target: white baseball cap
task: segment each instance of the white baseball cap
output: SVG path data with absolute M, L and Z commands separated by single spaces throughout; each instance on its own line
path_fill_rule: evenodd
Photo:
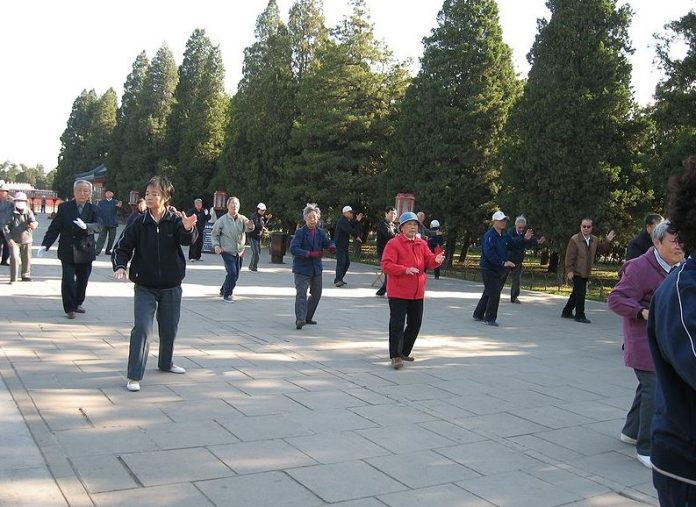
M 509 220 L 509 217 L 505 215 L 502 211 L 498 210 L 492 216 L 492 220 L 494 221 Z
M 257 205 L 257 209 L 264 210 L 266 210 L 267 209 L 265 204 L 262 202 Z
M 440 227 L 440 224 L 438 220 L 432 220 L 430 226 L 431 228 L 435 228 Z
M 342 210 L 342 213 L 351 212 L 353 212 L 353 210 L 351 206 L 344 206 Z
M 23 192 L 17 192 L 14 196 L 14 201 L 27 201 L 27 195 Z
M 4 180 L 0 180 L 0 190 L 9 191 L 9 187 Z

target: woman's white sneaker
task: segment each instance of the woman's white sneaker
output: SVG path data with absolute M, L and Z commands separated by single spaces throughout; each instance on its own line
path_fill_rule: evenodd
M 186 372 L 186 370 L 184 368 L 173 364 L 169 370 L 169 372 L 179 374 L 185 374 Z
M 129 379 L 128 380 L 126 387 L 128 391 L 135 392 L 140 391 L 140 385 L 139 381 L 135 380 Z

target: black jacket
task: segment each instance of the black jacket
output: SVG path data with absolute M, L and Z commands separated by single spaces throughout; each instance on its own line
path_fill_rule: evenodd
M 396 227 L 394 223 L 390 223 L 385 219 L 378 223 L 377 227 L 376 238 L 376 248 L 377 258 L 381 261 L 382 254 L 387 243 L 390 239 L 396 236 L 397 232 Z
M 253 231 L 246 234 L 250 239 L 260 240 L 263 230 L 265 226 L 269 219 L 264 215 L 259 215 L 258 212 L 253 212 L 248 218 L 254 223 L 255 227 Z
M 70 200 L 59 205 L 57 212 L 42 240 L 42 247 L 50 248 L 59 236 L 58 257 L 62 262 L 75 263 L 73 246 L 84 239 L 90 239 L 91 251 L 87 251 L 80 255 L 83 259 L 76 259 L 81 263 L 90 263 L 96 259 L 96 251 L 94 247 L 94 233 L 101 231 L 101 223 L 97 207 L 87 201 L 83 207 L 82 213 L 78 214 L 78 206 L 74 200 Z M 73 222 L 79 217 L 87 225 L 87 229 L 82 229 Z
M 129 275 L 130 280 L 134 283 L 141 286 L 156 289 L 164 289 L 176 287 L 180 285 L 185 276 L 186 262 L 181 246 L 193 244 L 199 235 L 195 226 L 191 232 L 185 230 L 180 217 L 168 210 L 163 216 L 159 223 L 155 221 L 149 211 L 126 228 L 113 249 L 112 259 L 113 271 L 121 268 L 126 269 L 132 254 L 132 259 Z
M 354 218 L 350 221 L 342 214 L 338 219 L 335 230 L 335 236 L 334 240 L 337 250 L 347 251 L 349 247 L 350 236 L 356 237 L 360 234 L 359 222 Z
M 636 258 L 642 255 L 648 251 L 653 245 L 652 239 L 648 233 L 644 230 L 632 239 L 629 244 L 627 248 L 626 255 L 626 261 Z
M 535 238 L 529 240 L 525 240 L 524 237 L 526 231 L 521 234 L 518 234 L 516 228 L 513 227 L 508 230 L 509 237 L 516 241 L 511 242 L 508 252 L 508 260 L 517 265 L 521 264 L 523 262 L 525 255 L 525 250 L 529 248 L 533 248 L 537 246 L 538 242 Z

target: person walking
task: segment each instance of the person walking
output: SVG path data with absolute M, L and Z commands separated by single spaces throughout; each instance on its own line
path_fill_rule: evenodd
M 655 409 L 652 425 L 651 458 L 653 480 L 661 507 L 685 507 L 693 504 L 696 494 L 696 368 L 696 347 L 694 341 L 696 334 L 696 220 L 696 157 L 692 156 L 686 162 L 684 172 L 670 181 L 669 210 L 672 231 L 677 237 L 688 257 L 685 262 L 673 270 L 654 293 L 649 311 L 647 334 L 657 378 Z
M 616 237 L 613 230 L 608 233 L 604 242 L 600 244 L 598 238 L 592 234 L 593 222 L 591 218 L 584 218 L 581 222 L 581 231 L 571 237 L 566 250 L 565 261 L 566 277 L 573 284 L 573 289 L 565 306 L 562 311 L 561 317 L 575 320 L 576 322 L 590 324 L 590 320 L 586 318 L 585 309 L 586 288 L 597 253 L 602 253 L 609 250 L 611 241 Z
M 197 237 L 196 241 L 189 246 L 188 258 L 192 262 L 201 261 L 202 249 L 204 237 L 205 225 L 210 220 L 210 214 L 208 209 L 204 208 L 202 199 L 198 198 L 194 200 L 194 207 L 188 211 L 188 215 L 196 215 L 196 223 Z
M 305 225 L 296 231 L 291 242 L 290 249 L 293 256 L 293 264 L 292 269 L 296 291 L 295 305 L 296 329 L 301 329 L 306 324 L 314 325 L 318 323 L 313 319 L 322 293 L 322 260 L 323 250 L 327 249 L 331 252 L 335 252 L 336 248 L 328 236 L 318 225 L 320 210 L 316 204 L 308 203 L 303 211 L 303 217 L 305 221 Z M 308 288 L 310 292 L 309 300 L 307 296 Z
M 195 226 L 197 216 L 169 210 L 167 206 L 173 195 L 175 189 L 165 176 L 155 176 L 147 183 L 145 195 L 147 210 L 142 220 L 137 220 L 125 229 L 115 246 L 112 258 L 113 276 L 115 280 L 125 280 L 129 261 L 130 261 L 129 279 L 134 283 L 134 323 L 130 336 L 126 389 L 139 392 L 147 363 L 155 316 L 158 323 L 159 341 L 158 368 L 162 371 L 180 374 L 185 374 L 185 369 L 173 363 L 173 350 L 179 324 L 182 292 L 181 283 L 185 276 L 186 263 L 182 248 L 195 241 L 198 233 Z
M 663 221 L 662 215 L 651 213 L 646 216 L 645 221 L 645 228 L 629 242 L 626 251 L 625 260 L 627 261 L 638 257 L 644 254 L 647 250 L 653 246 L 652 232 L 657 224 Z
M 522 237 L 511 238 L 505 230 L 509 217 L 499 210 L 492 215 L 492 226 L 484 235 L 482 239 L 482 250 L 480 260 L 481 277 L 484 285 L 484 291 L 473 313 L 474 320 L 484 322 L 488 325 L 498 327 L 497 316 L 500 297 L 505 277 L 507 273 L 507 268 L 514 268 L 516 264 L 508 260 L 508 250 L 514 247 L 516 243 L 527 240 L 531 240 L 534 232 L 529 228 Z
M 257 206 L 256 211 L 250 215 L 250 219 L 254 224 L 254 229 L 248 234 L 251 246 L 252 256 L 249 267 L 249 271 L 257 271 L 261 248 L 261 244 L 262 236 L 268 222 L 272 217 L 272 215 L 266 213 L 267 209 L 265 204 L 261 202 Z
M 361 242 L 359 224 L 363 217 L 362 212 L 355 215 L 351 206 L 344 206 L 342 210 L 342 214 L 338 219 L 335 229 L 336 261 L 336 272 L 334 282 L 335 287 L 341 287 L 345 285 L 344 277 L 348 270 L 350 265 L 349 248 L 350 236 L 353 236 L 355 241 Z
M 532 238 L 528 240 L 524 240 L 527 224 L 526 218 L 522 215 L 516 217 L 514 227 L 510 229 L 508 233 L 510 237 L 516 240 L 512 242 L 508 253 L 508 260 L 515 264 L 515 268 L 509 268 L 505 273 L 502 285 L 504 286 L 508 273 L 511 279 L 511 303 L 520 304 L 519 297 L 520 291 L 522 267 L 526 249 L 533 248 L 538 245 L 543 245 L 545 242 L 545 236 L 538 239 Z
M 386 207 L 384 213 L 384 219 L 378 223 L 376 235 L 376 251 L 377 259 L 380 264 L 384 249 L 388 241 L 389 241 L 397 235 L 397 230 L 394 222 L 396 218 L 396 211 L 394 207 Z M 376 291 L 376 296 L 380 297 L 384 297 L 386 293 L 387 281 L 387 276 L 383 271 L 383 281 L 382 286 Z
M 637 458 L 644 465 L 650 468 L 651 436 L 651 426 L 654 413 L 656 380 L 654 363 L 650 354 L 647 333 L 647 324 L 650 304 L 653 294 L 674 266 L 683 261 L 684 255 L 676 236 L 670 230 L 670 221 L 662 221 L 653 228 L 653 246 L 647 252 L 623 265 L 619 271 L 619 281 L 608 296 L 608 307 L 623 318 L 624 350 L 624 361 L 626 366 L 634 369 L 638 384 L 633 402 L 620 435 L 622 441 L 636 446 Z
M 105 198 L 98 203 L 98 209 L 102 225 L 102 229 L 99 235 L 96 250 L 96 255 L 100 254 L 106 241 L 106 249 L 104 253 L 111 256 L 113 243 L 114 243 L 118 226 L 118 210 L 122 205 L 121 201 L 117 201 L 113 199 L 114 195 L 113 191 L 107 189 L 104 194 Z
M 441 265 L 444 259 L 444 254 L 435 255 L 430 251 L 425 240 L 418 238 L 418 217 L 412 212 L 405 212 L 399 218 L 399 234 L 387 243 L 382 255 L 381 266 L 383 271 L 387 276 L 387 292 L 390 310 L 389 331 L 389 352 L 392 368 L 397 369 L 403 368 L 403 361 L 414 361 L 411 353 L 419 332 L 422 321 L 426 281 L 425 268 L 433 269 Z
M 220 294 L 225 302 L 232 303 L 234 289 L 238 280 L 241 269 L 246 240 L 246 234 L 254 229 L 254 223 L 246 217 L 238 213 L 240 202 L 237 197 L 231 196 L 227 201 L 228 212 L 219 218 L 214 224 L 211 235 L 214 252 L 222 257 L 226 271 L 226 278 L 220 290 Z
M 31 250 L 33 239 L 33 231 L 39 226 L 32 211 L 27 208 L 27 197 L 25 193 L 21 192 L 17 192 L 14 197 L 15 208 L 4 225 L 2 230 L 7 238 L 11 252 L 10 261 L 10 284 L 14 283 L 20 276 L 20 268 L 21 268 L 21 281 L 31 281 Z
M 63 307 L 68 319 L 75 319 L 77 313 L 87 313 L 82 306 L 85 300 L 87 287 L 92 268 L 92 262 L 96 259 L 95 241 L 94 234 L 100 232 L 101 224 L 98 209 L 90 201 L 93 189 L 91 182 L 79 179 L 75 181 L 73 187 L 74 199 L 61 203 L 42 241 L 42 248 L 37 255 L 44 256 L 59 236 L 58 257 L 61 261 L 62 271 L 61 292 Z

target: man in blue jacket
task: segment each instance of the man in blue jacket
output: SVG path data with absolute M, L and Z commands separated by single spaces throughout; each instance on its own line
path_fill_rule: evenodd
M 508 260 L 508 250 L 517 242 L 531 239 L 534 233 L 530 228 L 521 238 L 511 238 L 505 230 L 509 217 L 499 210 L 492 215 L 492 226 L 484 235 L 482 241 L 482 250 L 480 260 L 481 277 L 484 284 L 484 291 L 473 314 L 474 321 L 482 321 L 491 326 L 498 326 L 496 321 L 500 297 L 507 268 L 514 268 L 516 264 Z
M 117 214 L 117 208 L 121 207 L 122 203 L 113 199 L 114 195 L 113 191 L 106 189 L 104 196 L 105 198 L 98 203 L 98 207 L 102 225 L 102 229 L 97 241 L 96 254 L 99 255 L 106 241 L 106 246 L 105 255 L 111 255 L 118 225 Z

